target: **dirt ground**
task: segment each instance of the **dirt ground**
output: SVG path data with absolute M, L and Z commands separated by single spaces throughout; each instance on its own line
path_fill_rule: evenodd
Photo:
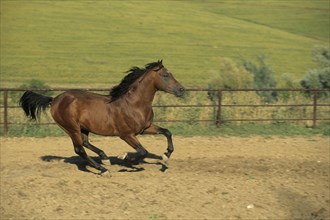
M 105 167 L 110 170 L 111 175 L 101 176 L 74 153 L 69 137 L 27 138 L 1 138 L 1 219 L 312 219 L 329 219 L 329 137 L 308 137 L 178 137 L 174 137 L 175 150 L 169 162 L 169 168 L 164 173 L 160 170 L 162 166 L 150 159 L 145 163 L 129 167 L 118 164 L 110 165 L 109 161 L 103 161 Z M 118 138 L 93 136 L 91 142 L 103 149 L 111 158 L 131 150 L 131 148 Z M 161 155 L 166 150 L 166 139 L 160 136 L 147 136 L 138 138 L 150 152 Z M 88 151 L 89 155 L 96 156 L 92 152 Z

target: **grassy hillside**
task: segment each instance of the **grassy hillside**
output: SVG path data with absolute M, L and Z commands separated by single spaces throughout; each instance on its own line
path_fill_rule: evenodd
M 208 10 L 212 11 L 219 14 L 238 19 L 243 21 L 250 22 L 278 29 L 295 34 L 311 38 L 327 41 L 329 40 L 329 0 L 323 0 L 312 1 L 308 0 L 262 0 L 264 1 L 256 0 L 249 0 L 247 1 L 227 1 L 213 2 L 211 1 L 204 4 Z
M 140 66 L 158 59 L 164 59 L 164 63 L 182 83 L 191 87 L 206 87 L 208 80 L 219 70 L 221 57 L 229 57 L 238 61 L 242 58 L 252 59 L 259 54 L 265 54 L 269 63 L 276 73 L 278 78 L 284 73 L 290 73 L 297 79 L 302 78 L 308 68 L 312 68 L 311 51 L 315 45 L 329 45 L 329 0 L 297 1 L 286 0 L 212 1 L 71 1 L 17 1 L 1 0 L 1 87 L 19 85 L 32 78 L 43 80 L 50 85 L 60 87 L 97 87 L 105 87 L 118 83 L 123 76 L 124 71 L 135 65 Z

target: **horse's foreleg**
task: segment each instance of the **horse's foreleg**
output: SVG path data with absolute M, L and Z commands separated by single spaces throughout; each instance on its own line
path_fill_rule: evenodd
M 140 160 L 145 158 L 147 156 L 148 152 L 141 144 L 134 135 L 129 135 L 125 136 L 119 137 L 132 147 L 137 151 L 134 153 L 129 153 L 125 154 L 125 156 L 121 159 L 125 159 L 134 162 L 136 162 Z
M 167 139 L 168 145 L 167 150 L 168 151 L 164 153 L 163 157 L 162 157 L 165 161 L 169 159 L 174 150 L 173 142 L 172 140 L 172 136 L 171 132 L 167 129 L 166 128 L 162 128 L 153 124 L 150 127 L 145 130 L 144 130 L 142 134 L 163 134 Z

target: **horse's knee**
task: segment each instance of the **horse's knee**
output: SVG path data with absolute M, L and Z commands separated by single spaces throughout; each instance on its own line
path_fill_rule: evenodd
M 169 138 L 172 137 L 172 134 L 168 129 L 162 128 L 162 132 L 161 130 L 162 134 L 163 134 L 167 137 Z

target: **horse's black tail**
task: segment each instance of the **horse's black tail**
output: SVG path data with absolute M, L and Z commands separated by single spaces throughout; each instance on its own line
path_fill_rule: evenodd
M 31 91 L 26 91 L 22 96 L 20 99 L 19 103 L 22 108 L 24 111 L 27 117 L 29 117 L 34 120 L 35 120 L 40 117 L 41 110 L 44 111 L 45 111 L 47 107 L 49 107 L 53 99 L 54 98 L 38 94 Z

